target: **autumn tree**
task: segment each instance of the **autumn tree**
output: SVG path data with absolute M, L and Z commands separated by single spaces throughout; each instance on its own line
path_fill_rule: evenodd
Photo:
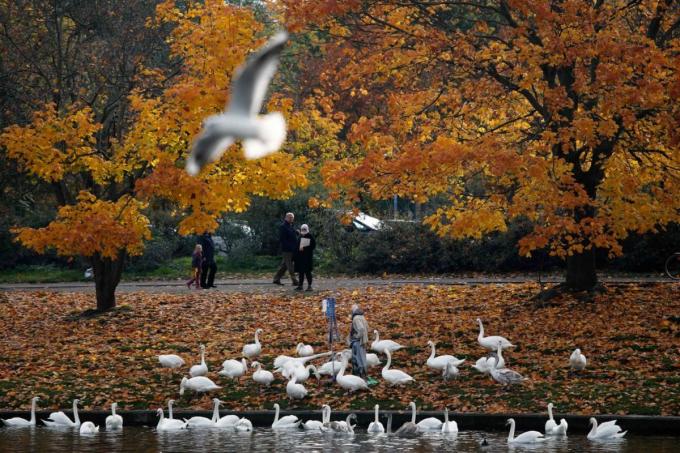
M 23 103 L 31 114 L 23 121 L 5 128 L 0 138 L 5 154 L 30 175 L 52 186 L 59 209 L 55 219 L 43 228 L 15 228 L 18 241 L 39 253 L 52 248 L 60 255 L 88 257 L 94 269 L 98 311 L 115 306 L 115 288 L 119 282 L 126 256 L 140 254 L 151 233 L 145 209 L 150 198 L 163 197 L 172 201 L 180 217 L 179 230 L 182 235 L 214 230 L 221 213 L 246 209 L 251 194 L 283 198 L 291 195 L 294 188 L 305 184 L 306 161 L 283 152 L 258 161 L 244 161 L 238 147 L 232 147 L 222 159 L 206 168 L 199 177 L 190 177 L 182 170 L 188 149 L 204 118 L 221 110 L 227 101 L 230 76 L 247 55 L 267 38 L 263 25 L 256 20 L 251 10 L 216 0 L 182 2 L 133 0 L 119 1 L 0 1 L 3 24 L 1 39 L 3 62 L 14 62 L 4 71 L 13 75 L 16 102 Z
M 332 198 L 354 203 L 364 194 L 386 199 L 396 194 L 421 202 L 436 199 L 445 202 L 424 221 L 442 235 L 474 237 L 505 229 L 512 218 L 529 218 L 534 229 L 518 243 L 520 253 L 527 256 L 541 248 L 567 260 L 566 285 L 569 289 L 591 289 L 596 283 L 595 250 L 605 250 L 612 256 L 621 254 L 621 241 L 631 232 L 655 231 L 680 218 L 680 3 L 676 0 L 621 0 L 584 2 L 580 0 L 364 1 L 288 1 L 282 2 L 289 27 L 325 37 L 325 66 L 319 76 L 319 86 L 347 117 L 343 132 L 351 148 L 361 150 L 357 157 L 328 162 L 323 171 Z

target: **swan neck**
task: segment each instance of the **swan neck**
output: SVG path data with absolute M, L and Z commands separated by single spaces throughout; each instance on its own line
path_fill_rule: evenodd
M 597 432 L 598 424 L 596 419 L 593 419 L 592 424 L 593 425 L 588 435 L 595 435 Z
M 550 420 L 554 420 L 553 417 L 552 406 L 549 405 L 548 408 L 549 418 Z
M 347 362 L 347 361 L 343 359 L 341 368 L 337 375 L 336 380 L 339 378 L 344 376 L 344 373 L 348 363 Z
M 387 357 L 387 361 L 383 369 L 384 371 L 388 371 L 390 366 L 391 366 L 391 355 L 389 352 L 389 350 L 385 350 Z
M 80 424 L 79 414 L 78 413 L 78 409 L 76 401 L 74 401 L 73 404 L 74 420 L 76 424 Z
M 378 342 L 379 340 L 379 333 L 376 329 L 374 332 L 375 338 L 375 342 Z
M 275 418 L 274 423 L 278 422 L 279 418 L 280 408 L 278 404 L 276 404 L 275 407 Z
M 330 422 L 331 412 L 331 410 L 330 406 L 326 406 L 328 407 L 325 407 L 322 416 L 322 422 L 325 424 Z
M 258 330 L 256 330 L 255 333 L 255 344 L 259 344 Z
M 169 419 L 172 419 L 173 417 L 173 412 L 172 407 L 173 407 L 171 402 L 168 402 L 169 415 Z
M 510 442 L 514 439 L 515 427 L 515 422 L 512 418 L 510 421 L 510 431 L 508 437 L 508 442 Z
M 479 336 L 480 339 L 484 337 L 484 328 L 481 320 L 478 320 L 479 328 L 480 329 Z
M 377 423 L 379 420 L 379 406 L 377 405 L 375 405 L 375 422 Z
M 32 400 L 31 409 L 30 423 L 33 424 L 35 424 L 36 417 L 35 414 L 36 404 L 36 400 Z
M 504 365 L 504 360 L 502 354 L 502 348 L 499 344 L 498 351 L 498 359 L 495 365 L 495 368 L 499 369 L 502 362 Z
M 411 403 L 412 415 L 411 421 L 414 425 L 416 422 L 416 407 L 415 403 Z
M 217 422 L 219 418 L 219 401 L 215 401 L 214 404 L 214 406 L 212 420 L 213 423 Z
M 115 417 L 116 413 L 116 406 L 114 405 L 111 406 L 112 411 L 112 415 L 114 415 Z
M 205 365 L 204 355 L 205 353 L 203 349 L 201 351 L 201 365 Z
M 445 423 L 448 424 L 449 422 L 449 420 L 448 409 L 445 409 L 445 414 L 444 412 L 445 418 Z
M 435 350 L 435 346 L 433 341 L 431 344 L 431 350 L 430 359 L 434 359 L 436 353 Z

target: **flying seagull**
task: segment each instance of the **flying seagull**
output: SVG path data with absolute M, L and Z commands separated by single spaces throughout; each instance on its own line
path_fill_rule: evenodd
M 191 175 L 197 174 L 205 165 L 218 159 L 231 144 L 241 138 L 246 159 L 257 159 L 277 151 L 285 140 L 286 126 L 282 113 L 276 112 L 262 116 L 258 115 L 270 82 L 276 70 L 282 50 L 288 38 L 286 31 L 279 31 L 260 49 L 249 58 L 246 63 L 237 69 L 233 78 L 230 101 L 223 113 L 209 117 L 204 121 L 203 128 L 193 144 L 191 152 L 186 164 L 186 170 Z

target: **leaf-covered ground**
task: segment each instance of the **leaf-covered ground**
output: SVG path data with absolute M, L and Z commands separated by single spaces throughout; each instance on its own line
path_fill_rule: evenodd
M 207 397 L 178 397 L 180 373 L 159 368 L 157 354 L 176 353 L 186 359 L 187 367 L 198 362 L 198 343 L 206 343 L 210 377 L 224 387 L 216 395 L 232 409 L 264 409 L 278 402 L 284 407 L 303 408 L 329 403 L 335 408 L 370 408 L 377 401 L 387 408 L 401 409 L 412 399 L 422 408 L 491 412 L 539 412 L 552 400 L 560 412 L 680 415 L 680 299 L 677 285 L 618 285 L 589 303 L 567 296 L 552 301 L 553 305 L 537 309 L 529 299 L 538 289 L 534 284 L 472 286 L 410 286 L 337 292 L 340 334 L 347 335 L 350 305 L 357 302 L 365 309 L 370 326 L 379 330 L 382 336 L 409 346 L 394 355 L 393 367 L 409 372 L 417 382 L 398 389 L 387 386 L 376 367 L 371 374 L 380 381 L 371 391 L 348 396 L 335 386 L 308 381 L 309 398 L 289 404 L 285 394 L 285 382 L 280 377 L 268 391 L 262 393 L 249 376 L 236 383 L 216 375 L 220 365 L 226 358 L 238 358 L 243 344 L 251 341 L 255 328 L 264 328 L 262 361 L 269 370 L 276 354 L 294 355 L 294 346 L 300 341 L 313 344 L 317 352 L 324 349 L 326 323 L 320 311 L 321 294 L 301 295 L 226 294 L 203 291 L 177 295 L 138 293 L 118 295 L 118 309 L 90 319 L 79 315 L 93 306 L 92 295 L 42 292 L 0 294 L 0 409 L 25 408 L 33 395 L 41 396 L 40 408 L 68 408 L 73 397 L 80 398 L 85 409 L 102 408 L 117 400 L 121 409 L 156 408 L 170 398 L 178 399 L 178 407 L 210 408 Z M 478 317 L 482 317 L 488 335 L 505 335 L 518 347 L 505 354 L 510 366 L 531 380 L 508 391 L 469 367 L 485 353 L 476 342 Z M 467 358 L 458 379 L 445 384 L 439 375 L 424 365 L 429 353 L 426 343 L 430 339 L 438 342 L 438 353 Z M 569 353 L 580 346 L 590 362 L 586 372 L 576 376 L 569 375 L 567 365 Z

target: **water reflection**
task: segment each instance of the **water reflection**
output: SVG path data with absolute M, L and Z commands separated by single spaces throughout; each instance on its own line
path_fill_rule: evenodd
M 154 428 L 126 427 L 123 431 L 101 432 L 83 437 L 74 429 L 35 428 L 0 428 L 0 452 L 36 451 L 41 452 L 143 452 L 150 451 L 176 452 L 199 451 L 261 451 L 364 452 L 368 451 L 383 452 L 403 451 L 424 452 L 454 451 L 513 452 L 538 452 L 559 453 L 591 451 L 600 453 L 621 452 L 669 453 L 680 451 L 680 438 L 654 436 L 644 437 L 632 436 L 611 441 L 590 441 L 582 434 L 575 434 L 567 438 L 551 438 L 541 444 L 508 446 L 506 434 L 466 431 L 455 434 L 428 433 L 414 439 L 402 439 L 384 435 L 368 435 L 364 430 L 353 434 L 340 434 L 298 431 L 273 431 L 269 429 L 257 429 L 252 432 L 237 432 L 207 429 L 157 433 Z M 483 436 L 487 438 L 489 446 L 479 447 Z

